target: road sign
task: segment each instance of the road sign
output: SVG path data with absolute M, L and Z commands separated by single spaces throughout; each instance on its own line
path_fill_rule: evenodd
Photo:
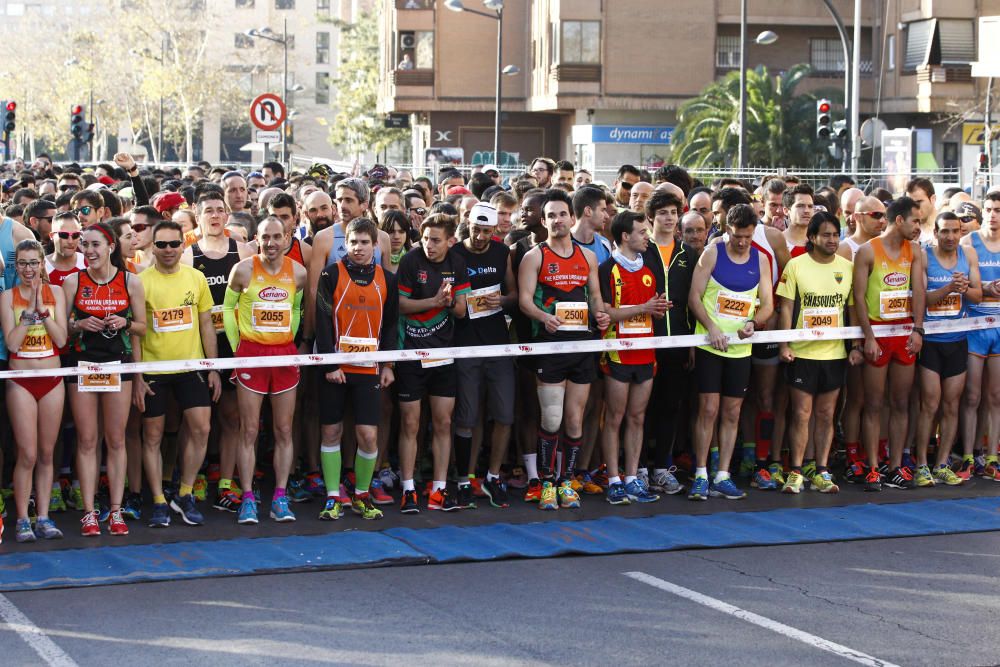
M 388 129 L 405 129 L 410 127 L 409 118 L 409 114 L 397 113 L 388 113 L 384 120 L 384 127 Z
M 255 142 L 261 144 L 276 144 L 281 142 L 281 135 L 280 131 L 262 130 L 255 130 Z
M 275 130 L 285 121 L 287 110 L 283 101 L 280 97 L 272 93 L 266 93 L 257 97 L 252 103 L 250 109 L 250 117 L 253 124 L 261 130 Z

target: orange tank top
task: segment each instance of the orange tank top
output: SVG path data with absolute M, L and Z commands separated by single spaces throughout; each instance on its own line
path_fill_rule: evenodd
M 29 325 L 19 349 L 11 352 L 11 357 L 15 359 L 39 359 L 52 357 L 57 355 L 54 344 L 43 323 Z M 20 320 L 21 314 L 28 308 L 28 300 L 21 295 L 21 288 L 14 288 L 12 294 L 12 303 L 15 320 L 15 324 Z M 56 311 L 56 300 L 48 284 L 42 286 L 42 296 L 44 309 L 48 309 L 51 317 L 58 320 L 59 316 Z
M 378 350 L 382 326 L 383 305 L 388 297 L 384 269 L 376 264 L 373 279 L 366 285 L 360 285 L 352 279 L 343 260 L 338 266 L 337 282 L 333 295 L 333 321 L 338 352 L 374 352 Z M 377 364 L 373 362 L 353 365 L 344 365 L 340 368 L 346 373 L 368 374 L 373 375 L 378 373 Z

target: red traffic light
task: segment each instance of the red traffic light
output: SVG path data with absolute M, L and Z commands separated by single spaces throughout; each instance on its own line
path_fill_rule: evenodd
M 75 115 L 77 114 L 81 114 L 83 109 L 81 105 L 74 105 L 71 110 L 71 113 Z
M 818 106 L 818 111 L 821 113 L 827 113 L 831 110 L 831 105 L 827 102 L 821 102 Z
M 17 106 L 16 102 L 12 101 L 8 101 L 6 105 L 6 111 L 11 112 L 17 111 L 16 110 Z

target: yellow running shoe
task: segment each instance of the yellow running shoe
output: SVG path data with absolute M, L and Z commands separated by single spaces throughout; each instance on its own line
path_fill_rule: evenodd
M 557 493 L 556 489 L 550 481 L 543 482 L 539 503 L 539 510 L 557 510 L 559 506 L 557 498 Z
M 206 475 L 202 474 L 198 474 L 194 483 L 192 492 L 196 500 L 202 502 L 206 500 L 206 493 L 208 485 Z

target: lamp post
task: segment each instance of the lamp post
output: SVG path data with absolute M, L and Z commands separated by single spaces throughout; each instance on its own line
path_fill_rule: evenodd
M 742 170 L 745 165 L 746 121 L 747 102 L 746 87 L 747 53 L 746 49 L 747 29 L 747 0 L 741 0 L 740 54 L 739 87 L 738 145 L 737 166 L 738 170 Z M 755 43 L 766 46 L 775 43 L 779 37 L 774 31 L 764 30 L 755 39 Z
M 451 11 L 460 12 L 467 12 L 493 19 L 497 21 L 497 64 L 495 98 L 494 153 L 494 162 L 499 168 L 502 164 L 501 149 L 502 105 L 501 101 L 502 89 L 502 76 L 514 76 L 520 72 L 519 68 L 514 65 L 502 66 L 503 11 L 504 5 L 503 0 L 484 0 L 483 5 L 494 13 L 484 12 L 464 7 L 462 0 L 446 0 L 444 6 Z
M 282 45 L 283 51 L 283 68 L 282 101 L 288 105 L 288 94 L 289 90 L 288 83 L 288 22 L 286 17 L 283 21 L 283 33 L 279 36 L 275 35 L 272 30 L 268 27 L 257 29 L 252 29 L 245 31 L 245 35 L 252 38 L 262 38 Z M 283 124 L 282 129 L 282 160 L 285 164 L 286 169 L 290 169 L 287 153 L 287 133 L 286 128 Z

